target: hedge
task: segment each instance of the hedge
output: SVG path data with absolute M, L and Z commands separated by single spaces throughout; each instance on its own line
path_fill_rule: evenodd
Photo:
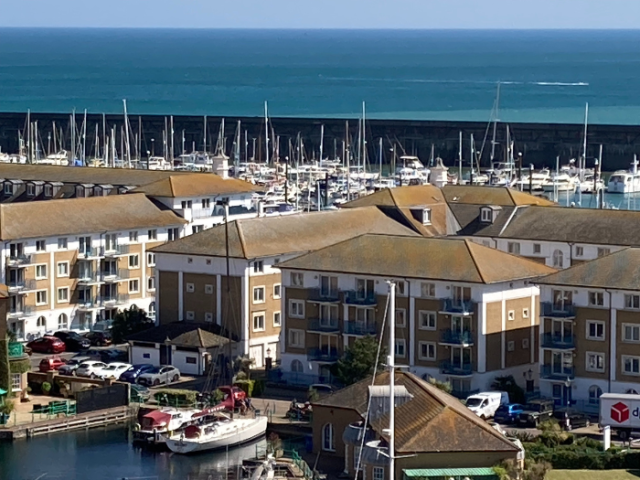
M 632 469 L 636 469 L 640 464 L 640 452 L 634 451 L 622 451 L 615 448 L 605 451 L 600 448 L 586 448 L 582 441 L 580 444 L 564 445 L 553 448 L 547 447 L 538 443 L 524 445 L 526 451 L 527 457 L 537 461 L 545 461 L 550 463 L 554 469 L 589 470 Z
M 236 380 L 236 382 L 234 382 L 234 386 L 236 386 L 243 390 L 246 393 L 247 397 L 252 397 L 255 384 L 255 380 Z
M 153 395 L 158 404 L 165 406 L 175 406 L 173 407 L 191 406 L 196 403 L 198 392 L 192 390 L 172 389 L 162 389 L 155 392 Z

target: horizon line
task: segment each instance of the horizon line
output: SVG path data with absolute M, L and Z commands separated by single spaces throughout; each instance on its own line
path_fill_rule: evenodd
M 412 31 L 416 32 L 423 31 L 512 31 L 516 32 L 529 31 L 548 31 L 552 32 L 565 31 L 599 31 L 603 32 L 618 31 L 634 32 L 640 31 L 640 27 L 636 28 L 600 27 L 482 27 L 475 28 L 463 27 L 413 27 L 409 28 L 395 27 L 271 27 L 212 27 L 152 26 L 46 26 L 42 25 L 24 26 L 0 25 L 0 29 L 5 30 L 129 30 L 178 30 L 239 31 L 353 31 Z

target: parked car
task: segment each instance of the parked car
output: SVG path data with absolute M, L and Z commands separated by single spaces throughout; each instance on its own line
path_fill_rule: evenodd
M 66 347 L 66 351 L 79 351 L 88 349 L 91 345 L 90 341 L 76 332 L 70 331 L 57 331 L 52 335 L 63 341 Z
M 483 392 L 471 395 L 465 401 L 466 406 L 477 415 L 483 419 L 488 419 L 493 417 L 500 405 L 507 404 L 509 403 L 509 397 L 506 392 L 493 391 L 489 392 Z
M 523 406 L 520 404 L 507 404 L 499 406 L 495 413 L 494 418 L 495 422 L 502 424 L 512 424 L 517 420 L 519 415 L 523 412 Z
M 103 362 L 92 360 L 86 361 L 79 365 L 75 372 L 76 376 L 83 377 L 93 378 L 97 378 L 101 375 L 103 371 L 107 366 L 107 364 Z
M 518 426 L 537 427 L 541 422 L 553 418 L 554 403 L 553 400 L 548 400 L 540 399 L 538 400 L 532 400 L 524 406 L 523 410 L 518 417 Z
M 156 367 L 151 364 L 137 364 L 132 366 L 121 374 L 119 380 L 125 382 L 132 383 L 136 383 L 137 378 L 142 374 L 150 371 Z
M 333 393 L 335 389 L 331 385 L 321 384 L 311 384 L 308 390 L 308 400 L 312 401 L 318 399 L 325 397 Z
M 113 320 L 102 320 L 95 323 L 92 328 L 92 331 L 97 332 L 110 332 L 112 329 Z
M 103 362 L 107 363 L 116 362 L 120 362 L 125 363 L 128 359 L 128 352 L 123 350 L 115 349 L 100 350 L 100 357 Z
M 53 336 L 45 336 L 38 339 L 31 341 L 26 346 L 36 353 L 61 353 L 66 351 L 65 343 L 58 338 Z
M 62 365 L 58 370 L 61 375 L 75 375 L 75 372 L 80 365 L 84 362 L 91 360 L 91 358 L 87 356 L 76 355 L 67 361 L 66 364 Z
M 131 401 L 139 403 L 143 403 L 150 399 L 151 395 L 151 391 L 148 388 L 138 384 L 132 384 L 131 386 L 130 395 Z
M 65 361 L 58 357 L 49 357 L 41 360 L 39 367 L 39 372 L 48 372 L 54 370 L 56 370 L 65 365 Z
M 576 410 L 563 408 L 554 411 L 553 416 L 558 422 L 563 429 L 570 430 L 577 428 L 588 427 L 590 426 L 590 418 L 585 414 Z
M 99 376 L 100 378 L 105 379 L 107 378 L 118 379 L 122 373 L 123 373 L 132 366 L 129 364 L 118 362 L 114 362 L 109 364 L 104 368 Z
M 151 370 L 138 376 L 138 383 L 145 385 L 154 386 L 178 381 L 180 377 L 180 372 L 176 367 L 170 366 L 162 366 L 158 367 L 155 367 Z
M 95 331 L 91 331 L 93 332 L 88 332 L 85 336 L 90 342 L 92 346 L 109 346 L 112 342 L 111 334 L 107 331 L 108 332 Z

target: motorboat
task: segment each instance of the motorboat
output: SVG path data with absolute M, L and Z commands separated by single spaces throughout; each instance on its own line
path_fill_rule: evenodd
M 551 193 L 555 192 L 571 192 L 575 191 L 576 187 L 578 181 L 576 177 L 571 176 L 565 173 L 554 174 L 554 175 L 543 183 L 542 184 L 542 191 Z
M 167 407 L 149 411 L 140 417 L 140 422 L 134 426 L 133 437 L 133 442 L 142 442 L 150 444 L 162 444 L 174 432 L 182 429 L 189 425 L 194 421 L 193 417 L 202 411 L 195 409 L 180 409 Z
M 596 179 L 595 175 L 586 175 L 580 183 L 580 192 L 583 193 L 588 194 L 592 193 L 597 192 L 605 188 L 605 185 L 602 179 Z
M 610 177 L 608 182 L 607 189 L 608 193 L 620 193 L 627 194 L 640 192 L 640 174 L 638 171 L 638 160 L 634 156 L 634 160 L 630 169 L 626 171 L 622 170 L 614 171 Z
M 243 417 L 233 417 L 225 412 L 216 411 L 212 412 L 203 412 L 199 414 L 201 421 L 188 426 L 181 432 L 171 435 L 166 441 L 167 448 L 176 453 L 185 454 L 208 450 L 214 450 L 243 444 L 265 435 L 267 424 L 267 416 Z

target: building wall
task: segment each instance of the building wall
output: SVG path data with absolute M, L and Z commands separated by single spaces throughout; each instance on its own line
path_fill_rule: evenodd
M 151 347 L 151 346 L 144 347 L 136 345 L 131 345 L 130 350 L 130 364 L 144 364 L 146 363 L 156 365 L 160 365 L 159 345 Z
M 202 375 L 204 370 L 203 359 L 203 354 L 198 351 L 188 351 L 173 347 L 172 358 L 172 365 L 179 369 L 180 373 L 186 375 Z
M 313 453 L 339 458 L 344 458 L 345 446 L 342 439 L 344 431 L 349 424 L 363 420 L 362 418 L 355 410 L 313 405 L 312 431 L 313 431 Z M 330 451 L 323 450 L 322 435 L 323 427 L 327 424 L 333 424 L 335 451 Z

